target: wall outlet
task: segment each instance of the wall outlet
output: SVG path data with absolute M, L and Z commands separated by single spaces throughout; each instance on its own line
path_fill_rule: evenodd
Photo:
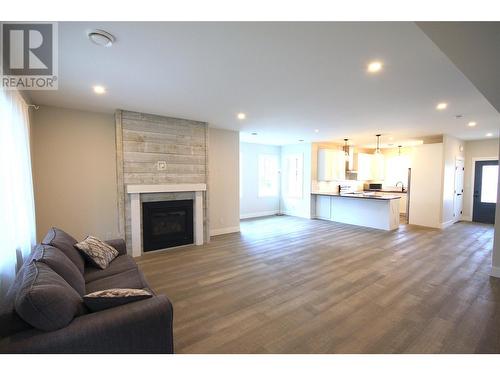
M 160 171 L 165 171 L 167 167 L 167 165 L 166 161 L 158 161 L 157 164 L 157 170 Z

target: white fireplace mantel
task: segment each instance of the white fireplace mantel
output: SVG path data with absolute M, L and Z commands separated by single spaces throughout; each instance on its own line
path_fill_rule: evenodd
M 196 245 L 202 245 L 204 237 L 203 222 L 203 196 L 202 192 L 206 190 L 206 184 L 155 184 L 151 185 L 127 185 L 126 188 L 127 193 L 130 194 L 131 214 L 131 227 L 132 255 L 135 257 L 142 255 L 141 223 L 142 219 L 140 194 L 151 193 L 193 192 L 195 193 L 194 206 L 194 239 Z

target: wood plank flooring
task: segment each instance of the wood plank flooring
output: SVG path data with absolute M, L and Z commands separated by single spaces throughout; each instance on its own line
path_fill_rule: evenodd
M 500 280 L 489 277 L 493 236 L 493 226 L 460 222 L 444 230 L 436 230 L 401 224 L 399 231 L 388 232 L 319 220 L 312 220 L 283 216 L 242 221 L 241 233 L 212 237 L 212 243 L 198 247 L 191 246 L 145 255 L 137 260 L 153 290 L 168 295 L 174 306 L 174 337 L 176 353 L 500 353 Z

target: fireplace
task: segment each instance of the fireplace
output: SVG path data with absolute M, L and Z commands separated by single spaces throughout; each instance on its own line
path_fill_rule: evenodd
M 142 202 L 143 214 L 143 251 L 145 252 L 177 246 L 189 244 L 193 244 L 194 240 L 193 219 L 193 200 L 173 200 L 169 201 L 149 202 Z

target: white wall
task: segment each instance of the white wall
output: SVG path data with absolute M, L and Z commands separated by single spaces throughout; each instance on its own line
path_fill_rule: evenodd
M 209 128 L 208 153 L 208 164 L 209 172 L 208 176 L 209 194 L 208 202 L 209 208 L 210 235 L 216 235 L 240 231 L 239 230 L 239 132 Z
M 51 226 L 56 226 L 66 231 L 78 239 L 82 239 L 89 233 L 105 239 L 119 236 L 117 201 L 116 167 L 115 124 L 114 115 L 43 106 L 39 110 L 33 111 L 31 131 L 33 168 L 37 230 L 37 240 L 41 240 Z
M 301 144 L 281 146 L 282 184 L 283 188 L 282 195 L 282 203 L 283 213 L 293 216 L 297 216 L 307 218 L 311 218 L 311 203 L 312 159 L 312 144 L 308 143 Z M 286 161 L 286 157 L 291 154 L 303 154 L 303 194 L 301 199 L 287 197 L 286 186 L 285 184 L 287 180 Z
M 454 217 L 455 180 L 455 173 L 456 159 L 464 157 L 465 142 L 449 135 L 444 135 L 443 140 L 443 196 L 442 217 L 441 221 L 443 225 L 451 224 L 459 219 Z
M 411 224 L 437 228 L 441 228 L 442 217 L 443 167 L 443 143 L 437 143 L 433 144 L 425 144 L 414 148 L 411 157 L 411 168 L 412 170 L 411 179 L 409 222 Z
M 495 226 L 494 243 L 492 255 L 492 264 L 491 275 L 495 277 L 500 278 L 500 210 L 497 203 L 495 219 Z M 499 173 L 497 192 L 497 196 L 500 197 L 500 168 Z M 500 149 L 497 148 L 499 155 L 500 153 Z
M 259 155 L 264 154 L 277 155 L 279 163 L 280 161 L 281 147 L 277 146 L 247 143 L 242 142 L 240 145 L 241 163 L 242 183 L 241 189 L 242 193 L 240 200 L 240 218 L 246 218 L 264 216 L 276 214 L 279 209 L 279 194 L 275 197 L 258 197 L 258 175 Z
M 499 140 L 498 139 L 493 139 L 473 141 L 469 141 L 465 142 L 465 161 L 464 192 L 464 205 L 462 218 L 465 220 L 472 220 L 473 185 L 473 159 L 475 158 L 479 159 L 483 158 L 488 159 L 498 159 L 499 153 Z

